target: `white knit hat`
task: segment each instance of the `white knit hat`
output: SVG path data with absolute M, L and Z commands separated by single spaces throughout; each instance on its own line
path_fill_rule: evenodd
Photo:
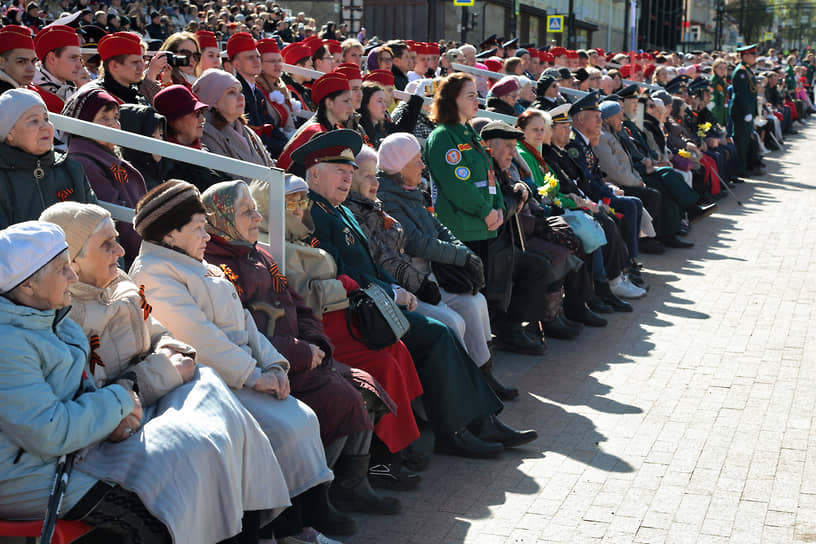
M 421 148 L 417 139 L 410 133 L 398 132 L 388 136 L 381 142 L 378 154 L 378 161 L 377 168 L 389 174 L 394 174 L 399 172 L 420 152 Z
M 42 106 L 44 109 L 46 106 L 39 94 L 31 89 L 12 89 L 0 94 L 0 142 L 5 142 L 9 133 L 18 120 L 27 110 L 33 106 Z
M 70 201 L 55 203 L 42 212 L 39 219 L 53 223 L 61 227 L 64 231 L 69 250 L 70 258 L 75 258 L 80 252 L 101 222 L 111 218 L 111 214 L 105 209 L 95 204 L 86 204 Z
M 63 230 L 56 224 L 40 221 L 28 221 L 13 225 L 0 231 L 0 294 L 10 291 L 51 261 L 55 257 L 68 247 Z

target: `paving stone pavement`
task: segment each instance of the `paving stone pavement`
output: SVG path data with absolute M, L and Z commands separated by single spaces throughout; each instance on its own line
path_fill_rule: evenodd
M 816 257 L 812 225 L 816 201 L 816 166 L 811 143 L 816 137 L 816 120 L 788 140 L 788 153 L 767 156 L 768 173 L 735 189 L 745 206 L 726 199 L 714 215 L 696 223 L 689 237 L 697 244 L 690 250 L 672 250 L 661 256 L 642 255 L 651 289 L 648 298 L 634 302 L 635 313 L 615 315 L 607 328 L 585 331 L 576 342 L 551 341 L 551 352 L 542 358 L 498 355 L 497 374 L 522 388 L 521 399 L 507 404 L 502 416 L 509 424 L 539 430 L 539 440 L 493 460 L 471 460 L 435 455 L 418 490 L 396 494 L 403 502 L 403 514 L 391 517 L 361 516 L 358 533 L 346 543 L 664 543 L 771 543 L 816 542 L 816 429 L 812 423 L 816 398 Z

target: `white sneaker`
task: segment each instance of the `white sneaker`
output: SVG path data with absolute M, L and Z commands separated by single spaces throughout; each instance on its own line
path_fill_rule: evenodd
M 614 279 L 609 281 L 610 288 L 613 294 L 620 298 L 633 299 L 643 298 L 646 294 L 645 290 L 633 284 L 622 274 Z
M 341 542 L 330 538 L 310 527 L 306 527 L 298 534 L 282 538 L 278 540 L 278 544 L 342 544 Z

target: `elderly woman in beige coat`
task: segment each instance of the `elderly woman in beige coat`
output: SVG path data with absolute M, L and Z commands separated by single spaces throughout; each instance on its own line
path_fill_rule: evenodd
M 197 352 L 197 363 L 213 368 L 258 422 L 271 442 L 287 483 L 290 498 L 313 488 L 320 492 L 322 515 L 314 527 L 323 532 L 338 516 L 327 503 L 324 483 L 331 481 L 333 476 L 327 465 L 316 415 L 308 406 L 291 396 L 287 374 L 289 363 L 257 329 L 250 313 L 243 308 L 235 288 L 229 278 L 233 273 L 227 266 L 223 269 L 205 262 L 204 253 L 209 236 L 205 230 L 206 216 L 198 191 L 192 184 L 172 179 L 150 191 L 137 205 L 134 224 L 144 241 L 129 274 L 136 284 L 143 285 L 154 314 L 176 338 L 193 346 Z
M 123 441 L 104 443 L 80 456 L 77 466 L 100 479 L 116 482 L 138 493 L 150 511 L 167 526 L 176 542 L 215 542 L 258 529 L 261 519 L 254 511 L 280 509 L 289 506 L 289 491 L 272 449 L 261 428 L 211 369 L 195 367 L 196 350 L 176 339 L 154 318 L 143 292 L 116 266 L 124 251 L 116 240 L 117 232 L 109 212 L 96 205 L 62 201 L 45 210 L 40 219 L 60 225 L 66 233 L 71 265 L 80 280 L 70 286 L 72 302 L 70 318 L 81 326 L 91 345 L 90 371 L 98 388 L 123 380 L 133 383 L 145 408 L 141 427 L 131 428 Z M 271 512 L 264 512 L 263 520 L 268 522 Z M 195 474 L 183 467 L 195 467 Z

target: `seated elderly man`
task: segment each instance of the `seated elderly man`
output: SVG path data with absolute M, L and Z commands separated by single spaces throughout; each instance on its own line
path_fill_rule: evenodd
M 4 407 L 0 418 L 0 516 L 4 519 L 36 519 L 44 516 L 58 464 L 66 455 L 104 440 L 119 441 L 127 439 L 141 424 L 142 408 L 137 394 L 125 380 L 97 390 L 85 371 L 90 348 L 81 328 L 67 317 L 71 286 L 78 280 L 71 266 L 65 235 L 60 227 L 46 222 L 28 221 L 0 231 L 0 338 L 4 339 L 0 354 L 0 403 Z M 134 542 L 170 543 L 171 539 L 166 527 L 148 512 L 139 497 L 124 488 L 107 484 L 77 469 L 70 477 L 62 504 L 63 518 L 79 519 L 100 528 L 126 532 Z
M 450 453 L 467 456 L 492 457 L 499 454 L 504 448 L 522 445 L 538 438 L 535 431 L 517 431 L 504 424 L 496 415 L 503 405 L 490 388 L 484 377 L 450 329 L 438 321 L 415 313 L 417 298 L 412 293 L 396 286 L 396 280 L 376 263 L 369 248 L 369 242 L 351 211 L 342 205 L 350 191 L 356 156 L 362 147 L 362 139 L 356 132 L 344 129 L 319 134 L 293 152 L 292 159 L 306 171 L 313 206 L 311 214 L 315 229 L 314 234 L 320 246 L 336 260 L 338 274 L 348 275 L 364 288 L 374 283 L 393 296 L 398 304 L 405 306 L 404 314 L 411 327 L 402 339 L 411 353 L 423 388 L 423 403 L 431 427 L 437 438 L 437 446 Z

